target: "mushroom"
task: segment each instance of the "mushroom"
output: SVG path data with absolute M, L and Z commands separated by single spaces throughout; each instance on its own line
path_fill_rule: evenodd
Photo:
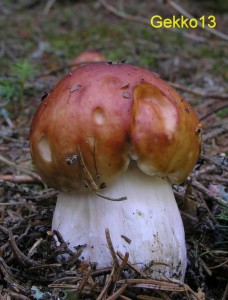
M 198 117 L 191 106 L 179 94 L 156 75 L 142 68 L 127 64 L 113 64 L 100 62 L 83 65 L 66 75 L 39 105 L 32 122 L 30 136 L 31 156 L 42 179 L 50 186 L 60 189 L 51 228 L 58 230 L 72 249 L 83 245 L 82 259 L 97 264 L 97 268 L 112 266 L 112 259 L 106 240 L 105 231 L 108 227 L 115 251 L 123 253 L 129 252 L 129 261 L 154 278 L 175 278 L 183 282 L 186 268 L 186 249 L 183 223 L 174 196 L 171 184 L 183 182 L 198 159 L 201 140 L 201 131 L 197 130 L 199 123 Z
M 78 65 L 79 65 L 86 62 L 102 62 L 107 61 L 107 60 L 104 55 L 97 51 L 87 51 L 83 52 L 71 60 L 72 68 L 72 70 L 78 67 Z

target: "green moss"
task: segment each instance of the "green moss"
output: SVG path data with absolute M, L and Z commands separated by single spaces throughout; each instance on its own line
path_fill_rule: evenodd
M 225 108 L 217 112 L 216 115 L 222 119 L 223 119 L 228 117 L 228 107 L 225 107 Z

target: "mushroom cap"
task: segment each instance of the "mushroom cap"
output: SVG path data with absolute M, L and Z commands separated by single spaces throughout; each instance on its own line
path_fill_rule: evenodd
M 97 51 L 87 51 L 83 52 L 71 60 L 72 64 L 78 64 L 86 62 L 102 62 L 107 61 L 106 57 L 99 52 Z
M 172 88 L 155 74 L 150 72 L 145 69 L 128 64 L 113 64 L 100 62 L 83 65 L 71 72 L 63 78 L 40 104 L 33 118 L 30 133 L 30 145 L 32 158 L 42 179 L 50 186 L 63 190 L 80 189 L 86 186 L 96 190 L 109 185 L 114 179 L 128 168 L 130 160 L 134 160 L 142 171 L 148 175 L 156 175 L 169 178 L 172 183 L 180 183 L 185 179 L 195 164 L 199 156 L 201 139 L 201 131 L 196 129 L 200 126 L 197 115 L 191 106 Z

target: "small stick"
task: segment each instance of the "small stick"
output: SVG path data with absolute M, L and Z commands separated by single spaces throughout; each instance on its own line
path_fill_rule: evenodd
M 207 93 L 203 91 L 199 91 L 195 90 L 183 85 L 178 84 L 178 83 L 167 81 L 168 84 L 175 88 L 186 92 L 193 95 L 198 96 L 209 99 L 210 98 L 212 98 L 224 100 L 228 99 L 228 94 L 209 93 Z
M 140 270 L 140 269 L 133 265 L 132 265 L 128 260 L 126 264 L 133 270 L 137 273 L 141 275 L 143 278 L 147 278 L 147 276 L 141 271 Z M 122 260 L 124 260 L 124 258 L 123 254 L 119 251 L 117 251 L 117 253 L 118 257 Z
M 87 270 L 86 274 L 84 276 L 79 284 L 78 290 L 77 292 L 77 296 L 80 297 L 80 295 L 82 292 L 84 288 L 87 283 L 92 271 L 91 270 Z
M 52 6 L 54 5 L 55 1 L 56 0 L 48 0 L 45 6 L 43 13 L 46 15 L 48 15 L 49 12 Z
M 141 288 L 146 288 L 156 290 L 168 291 L 175 292 L 189 292 L 198 300 L 202 300 L 204 295 L 205 294 L 200 291 L 197 293 L 192 290 L 187 284 L 177 283 L 173 283 L 165 281 L 153 279 L 127 279 L 125 280 L 120 280 L 116 283 L 119 284 L 123 284 L 134 285 L 134 287 Z
M 141 23 L 147 25 L 149 25 L 150 21 L 149 18 L 145 18 L 143 17 L 131 15 L 117 9 L 113 6 L 112 6 L 104 0 L 99 0 L 99 3 L 102 5 L 109 11 L 115 15 L 122 18 L 127 20 L 136 22 Z M 191 34 L 186 33 L 188 32 L 183 32 L 184 31 L 181 32 L 184 37 L 191 39 L 195 41 L 204 42 L 209 42 L 203 37 L 198 36 Z M 224 39 L 228 39 L 228 36 L 214 29 L 207 28 L 209 32 Z M 173 32 L 180 32 L 173 28 L 169 29 Z M 202 28 L 202 24 L 201 22 L 201 26 Z
M 56 287 L 57 284 L 58 286 L 62 284 L 67 282 L 72 283 L 72 282 L 76 283 L 80 281 L 82 279 L 80 278 L 78 276 L 76 277 L 64 277 L 56 279 L 54 282 L 47 286 L 52 287 Z
M 114 201 L 120 201 L 127 200 L 127 198 L 125 197 L 118 198 L 116 199 L 106 196 L 104 196 L 97 192 L 99 189 L 99 187 L 93 178 L 88 169 L 86 165 L 81 151 L 79 145 L 77 148 L 77 158 L 79 159 L 79 163 L 83 171 L 83 175 L 85 176 L 85 180 L 86 186 L 98 196 L 107 200 Z
M 12 231 L 11 229 L 8 229 L 9 237 L 9 244 L 13 253 L 17 259 L 22 265 L 26 267 L 29 266 L 37 266 L 40 264 L 35 261 L 29 258 L 20 251 L 16 244 L 13 236 Z
M 148 20 L 145 18 L 138 16 L 131 15 L 124 12 L 116 9 L 116 8 L 112 6 L 104 0 L 99 0 L 99 3 L 104 6 L 107 10 L 111 12 L 115 15 L 122 18 L 126 19 L 126 20 L 138 22 L 147 25 L 149 24 L 149 20 Z
M 104 299 L 105 294 L 106 294 L 108 289 L 112 282 L 114 273 L 115 271 L 115 267 L 113 267 L 108 279 L 103 289 L 97 298 L 97 300 L 101 300 Z
M 210 267 L 207 268 L 211 270 L 216 269 L 222 267 L 222 266 L 227 264 L 228 263 L 228 259 L 226 260 L 220 264 L 216 266 Z
M 9 190 L 16 193 L 20 193 L 22 195 L 26 195 L 23 197 L 27 200 L 34 200 L 39 203 L 40 203 L 44 200 L 48 200 L 49 199 L 57 196 L 58 195 L 58 191 L 51 189 L 43 190 L 41 193 L 35 192 L 33 190 L 26 187 L 21 186 L 15 183 L 7 181 L 0 179 L 0 187 L 2 187 L 7 190 Z
M 86 165 L 82 154 L 79 145 L 77 148 L 77 152 L 80 166 L 82 167 L 83 173 L 85 177 L 85 180 L 89 188 L 90 188 L 94 191 L 98 191 L 99 189 L 98 185 L 96 183 L 90 173 Z
M 116 255 L 112 241 L 110 235 L 109 229 L 107 227 L 105 230 L 105 234 L 107 242 L 111 255 L 113 259 L 115 269 L 117 269 L 121 266 L 120 265 L 118 261 L 117 255 Z
M 35 266 L 28 269 L 31 270 L 38 270 L 43 269 L 54 268 L 58 268 L 62 267 L 62 264 L 56 263 L 52 263 L 54 264 L 45 264 L 37 266 Z
M 59 192 L 53 189 L 45 189 L 47 190 L 43 190 L 40 194 L 34 193 L 34 195 L 26 195 L 24 198 L 27 200 L 35 200 L 37 204 L 38 203 L 41 203 L 42 201 L 57 197 Z
M 10 269 L 7 265 L 4 259 L 0 256 L 0 269 L 4 277 L 13 282 L 15 278 Z
M 75 254 L 76 253 L 69 249 L 69 247 L 67 245 L 67 244 L 63 238 L 59 231 L 55 230 L 53 230 L 53 234 L 55 234 L 58 240 L 61 245 L 64 245 L 64 248 L 67 253 L 71 256 L 74 256 Z
M 220 161 L 216 161 L 214 158 L 207 155 L 201 154 L 201 158 L 209 162 L 210 163 L 211 163 L 224 170 L 228 172 L 228 167 Z
M 58 284 L 53 283 L 53 284 L 48 285 L 49 288 L 53 288 L 53 289 L 57 288 L 66 289 L 73 289 L 77 290 L 78 286 L 79 285 L 67 284 L 64 283 Z
M 222 134 L 223 133 L 228 131 L 228 123 L 224 123 L 221 127 L 217 128 L 216 128 L 205 134 L 204 134 L 203 138 L 203 142 L 204 142 L 217 136 Z
M 6 206 L 2 206 L 4 207 L 1 207 L 1 214 L 0 219 L 0 223 L 4 223 L 3 222 L 5 218 L 6 210 Z
M 39 245 L 43 242 L 43 238 L 39 238 L 33 245 L 29 251 L 28 254 L 29 259 L 31 257 L 32 257 L 37 250 L 36 250 Z
M 0 231 L 2 231 L 5 235 L 9 235 L 9 233 L 8 229 L 1 225 L 0 226 Z
M 121 295 L 118 297 L 122 300 L 132 300 L 132 299 L 127 297 L 123 295 Z M 137 297 L 137 299 L 141 299 L 139 298 Z
M 136 287 L 140 287 L 151 288 L 157 290 L 171 291 L 180 292 L 184 292 L 188 290 L 185 285 L 186 284 L 180 284 L 172 283 L 165 281 L 153 279 L 127 279 L 123 280 L 120 280 L 116 283 L 120 284 L 124 284 L 133 285 Z
M 89 149 L 93 157 L 94 166 L 96 173 L 95 179 L 96 178 L 100 176 L 101 175 L 99 175 L 97 166 L 96 161 L 96 155 L 95 157 L 96 149 L 96 140 L 94 137 L 94 141 L 93 150 L 90 149 L 89 143 L 88 142 Z
M 0 204 L 0 208 L 2 206 L 14 206 L 23 205 L 27 205 L 27 203 L 25 202 L 19 202 L 11 203 L 5 202 L 1 202 Z
M 25 287 L 19 284 L 18 283 L 16 279 L 12 273 L 10 269 L 7 265 L 3 258 L 0 255 L 0 270 L 2 274 L 4 277 L 4 279 L 11 288 L 12 289 L 22 293 L 27 293 L 28 291 Z
M 193 180 L 191 183 L 192 186 L 202 193 L 208 198 L 214 202 L 222 206 L 228 207 L 227 201 L 223 200 L 223 199 L 213 195 L 211 192 L 200 183 L 197 181 Z
M 111 273 L 112 268 L 108 267 L 106 268 L 100 269 L 92 272 L 91 276 L 93 277 L 97 277 L 105 275 Z
M 129 253 L 127 252 L 126 252 L 121 264 L 114 275 L 114 279 L 112 280 L 115 282 L 118 280 L 121 273 L 126 265 L 127 265 L 129 257 Z
M 109 297 L 105 299 L 108 300 L 114 300 L 118 298 L 125 290 L 127 288 L 127 284 L 126 284 L 121 287 Z
M 2 187 L 8 190 L 10 190 L 14 192 L 19 192 L 21 194 L 25 195 L 29 195 L 38 196 L 39 194 L 34 192 L 30 189 L 11 182 L 0 179 L 0 187 Z
M 113 198 L 106 196 L 104 196 L 99 193 L 95 192 L 96 195 L 107 200 L 116 202 L 120 201 L 124 201 L 127 200 L 127 197 L 125 196 L 118 198 Z
M 3 289 L 3 292 L 6 293 L 7 293 L 7 297 L 6 299 L 9 300 L 7 299 L 11 299 L 12 296 L 12 299 L 21 300 L 29 300 L 32 298 L 27 298 L 29 297 L 23 295 L 16 292 L 11 291 L 6 289 Z M 9 295 L 10 298 L 8 298 Z
M 203 26 L 201 21 L 198 21 L 200 27 L 203 29 L 216 36 L 227 41 L 228 41 L 228 35 L 225 34 L 213 28 L 209 28 L 208 26 Z M 171 0 L 167 0 L 166 2 L 173 8 L 183 15 L 189 19 L 193 19 L 194 17 L 186 11 L 180 6 L 178 4 Z
M 0 156 L 0 161 L 1 161 L 7 165 L 11 167 L 12 167 L 20 172 L 24 173 L 34 178 L 39 181 L 41 181 L 41 180 L 40 176 L 35 173 L 20 166 L 7 159 L 1 155 Z
M 76 254 L 73 254 L 75 255 L 71 258 L 70 259 L 67 264 L 68 266 L 69 267 L 75 265 L 75 263 L 77 263 L 79 259 L 79 258 L 81 255 L 83 251 L 83 245 L 82 247 L 78 249 Z
M 226 105 L 223 105 L 214 109 L 200 118 L 200 121 L 204 120 L 212 115 L 217 112 L 227 107 L 228 107 L 228 104 L 224 104 Z
M 0 174 L 0 179 L 3 180 L 12 182 L 17 183 L 42 183 L 41 179 L 40 181 L 39 181 L 31 176 L 27 175 L 20 175 L 4 174 Z
M 92 286 L 90 290 L 90 294 L 91 294 L 96 290 L 99 288 L 99 283 L 97 282 L 95 282 Z
M 118 272 L 122 272 L 122 271 L 127 264 L 128 262 L 129 256 L 129 252 L 126 252 L 122 262 L 119 268 Z

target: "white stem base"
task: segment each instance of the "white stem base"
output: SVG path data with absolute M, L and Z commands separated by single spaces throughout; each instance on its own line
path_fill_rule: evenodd
M 175 278 L 183 282 L 186 266 L 186 251 L 184 231 L 182 222 L 178 208 L 170 185 L 167 181 L 157 177 L 146 176 L 139 171 L 130 169 L 117 180 L 110 188 L 105 190 L 102 194 L 114 198 L 126 196 L 127 200 L 119 202 L 114 202 L 101 198 L 90 191 L 86 192 L 76 192 L 66 193 L 62 192 L 59 194 L 52 224 L 52 228 L 58 230 L 71 248 L 81 245 L 86 245 L 80 258 L 92 262 L 96 262 L 98 268 L 111 266 L 113 262 L 107 243 L 105 235 L 105 228 L 109 229 L 114 248 L 124 254 L 127 250 L 130 254 L 129 259 L 131 263 L 135 264 L 142 270 L 146 270 L 154 278 Z

